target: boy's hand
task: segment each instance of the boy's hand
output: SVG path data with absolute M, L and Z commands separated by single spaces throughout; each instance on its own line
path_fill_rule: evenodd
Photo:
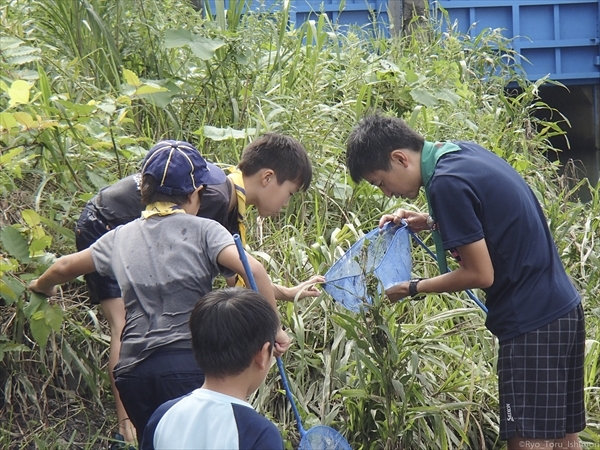
M 326 282 L 324 276 L 320 275 L 315 275 L 309 279 L 295 286 L 288 288 L 283 291 L 286 297 L 285 299 L 277 299 L 291 301 L 308 297 L 316 297 L 320 295 L 321 291 L 315 285 Z M 281 287 L 277 288 L 282 291 Z
M 403 282 L 393 286 L 385 290 L 385 294 L 391 302 L 396 302 L 404 298 L 409 296 L 409 282 Z
M 282 356 L 285 351 L 289 348 L 291 341 L 289 337 L 285 331 L 280 327 L 277 333 L 275 340 L 274 356 L 278 357 Z
M 35 279 L 29 284 L 28 288 L 30 291 L 38 293 L 45 295 L 49 297 L 53 296 L 57 294 L 58 290 L 56 286 L 52 286 L 51 288 L 44 289 L 39 286 L 38 285 L 38 280 L 40 279 Z
M 379 224 L 379 228 L 382 228 L 387 222 L 393 222 L 399 226 L 404 219 L 408 226 L 412 231 L 417 232 L 430 229 L 427 222 L 429 215 L 425 213 L 420 213 L 408 210 L 399 209 L 392 214 L 387 214 L 381 217 Z

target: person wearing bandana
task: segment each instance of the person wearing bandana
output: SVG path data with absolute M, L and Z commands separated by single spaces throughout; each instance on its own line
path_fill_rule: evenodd
M 562 264 L 542 209 L 534 193 L 521 176 L 506 161 L 474 142 L 430 142 L 398 118 L 374 114 L 361 120 L 352 131 L 347 142 L 346 163 L 353 181 L 366 180 L 389 197 L 415 199 L 423 187 L 429 210 L 427 214 L 401 208 L 380 218 L 379 227 L 391 221 L 399 225 L 403 221 L 415 232 L 431 230 L 435 243 L 440 275 L 425 279 L 417 278 L 389 288 L 385 293 L 391 301 L 433 293 L 454 292 L 477 288 L 484 290 L 488 312 L 485 325 L 499 340 L 498 371 L 500 418 L 500 439 L 508 441 L 508 450 L 532 446 L 536 448 L 579 448 L 578 433 L 586 427 L 583 388 L 583 369 L 585 345 L 585 325 L 581 299 Z M 459 267 L 451 272 L 447 270 L 446 255 L 449 251 L 456 259 Z

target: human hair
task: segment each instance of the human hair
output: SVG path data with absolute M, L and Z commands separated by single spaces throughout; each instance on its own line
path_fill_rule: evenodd
M 206 375 L 222 378 L 239 374 L 251 365 L 252 360 L 268 341 L 272 350 L 279 325 L 278 316 L 273 308 L 262 295 L 252 290 L 243 288 L 228 288 L 209 292 L 200 299 L 191 313 L 189 324 L 191 332 L 193 351 L 197 362 Z
M 244 176 L 250 176 L 262 169 L 270 169 L 274 171 L 279 185 L 288 180 L 297 183 L 302 191 L 306 191 L 309 187 L 312 180 L 312 167 L 307 152 L 300 142 L 290 136 L 273 133 L 267 133 L 254 140 L 244 149 L 238 166 Z
M 157 202 L 165 202 L 174 203 L 177 205 L 184 205 L 188 200 L 188 195 L 169 195 L 162 193 L 156 191 L 157 181 L 151 174 L 143 174 L 140 188 L 141 194 L 141 201 L 142 205 L 146 205 Z
M 346 163 L 352 179 L 358 184 L 365 176 L 378 170 L 385 171 L 389 170 L 391 166 L 390 155 L 392 151 L 399 149 L 405 149 L 419 153 L 423 147 L 425 140 L 419 133 L 410 128 L 406 122 L 399 118 L 374 114 L 365 117 L 355 126 L 348 138 L 347 142 Z

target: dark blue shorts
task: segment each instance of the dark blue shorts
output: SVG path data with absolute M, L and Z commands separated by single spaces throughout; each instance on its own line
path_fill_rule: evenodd
M 581 431 L 586 427 L 584 401 L 584 369 L 585 335 L 584 313 L 580 304 L 564 316 L 545 326 L 507 341 L 500 343 L 498 362 L 500 417 L 500 439 L 507 440 L 516 436 L 535 439 L 556 439 Z
M 88 248 L 102 236 L 107 233 L 110 229 L 106 222 L 96 211 L 92 204 L 88 203 L 82 212 L 77 222 L 75 229 L 75 239 L 77 250 L 80 251 Z M 98 304 L 104 299 L 121 297 L 121 291 L 116 279 L 109 276 L 102 276 L 96 272 L 84 275 L 88 289 L 90 300 L 92 304 Z
M 144 429 L 153 412 L 165 402 L 187 394 L 202 386 L 204 382 L 204 372 L 198 367 L 191 349 L 173 349 L 166 348 L 156 351 L 129 371 L 115 377 L 115 382 L 124 406 L 129 417 L 136 429 L 140 444 Z

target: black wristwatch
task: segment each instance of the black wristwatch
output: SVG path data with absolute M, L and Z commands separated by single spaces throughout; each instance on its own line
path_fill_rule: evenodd
M 414 278 L 416 279 L 411 279 L 409 282 L 409 294 L 413 299 L 418 297 L 422 297 L 422 294 L 419 294 L 417 290 L 417 284 L 424 278 Z

